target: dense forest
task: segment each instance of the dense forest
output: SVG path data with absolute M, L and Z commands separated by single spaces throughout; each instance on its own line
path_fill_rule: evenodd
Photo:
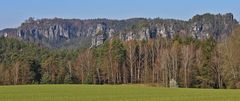
M 174 87 L 209 88 L 240 88 L 240 52 L 239 54 L 240 46 L 240 27 L 237 27 L 229 37 L 224 40 L 217 42 L 212 38 L 201 40 L 189 37 L 182 37 L 176 36 L 172 39 L 161 38 L 145 40 L 134 40 L 122 41 L 114 37 L 106 41 L 100 46 L 82 50 L 66 50 L 62 49 L 56 50 L 45 48 L 37 45 L 33 43 L 21 41 L 13 38 L 8 38 L 0 37 L 0 85 L 7 85 L 30 84 L 114 84 L 149 84 L 167 87 L 176 86 Z

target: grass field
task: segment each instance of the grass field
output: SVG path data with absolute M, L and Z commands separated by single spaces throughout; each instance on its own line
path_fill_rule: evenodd
M 0 101 L 240 101 L 240 90 L 224 90 L 204 89 L 188 89 L 178 88 L 174 89 L 166 88 L 151 87 L 140 85 L 84 85 L 25 85 L 21 86 L 0 86 Z

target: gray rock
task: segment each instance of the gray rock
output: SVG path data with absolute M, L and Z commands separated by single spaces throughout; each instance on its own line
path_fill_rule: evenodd
M 24 23 L 19 27 L 14 29 L 7 29 L 0 31 L 0 36 L 4 36 L 7 32 L 7 36 L 21 39 L 27 41 L 35 42 L 52 48 L 83 47 L 96 47 L 104 43 L 104 41 L 112 38 L 116 36 L 118 38 L 124 41 L 131 40 L 147 40 L 151 38 L 159 38 L 161 37 L 170 39 L 177 35 L 183 37 L 188 36 L 199 39 L 205 39 L 211 37 L 217 40 L 223 39 L 227 37 L 238 23 L 234 18 L 232 14 L 228 13 L 223 15 L 217 14 L 218 15 L 208 14 L 197 15 L 188 21 L 177 20 L 171 19 L 160 19 L 158 18 L 154 19 L 150 19 L 136 18 L 125 20 L 117 20 L 97 19 L 89 20 L 67 19 L 61 19 L 57 18 L 53 19 L 45 19 L 35 20 L 31 18 Z

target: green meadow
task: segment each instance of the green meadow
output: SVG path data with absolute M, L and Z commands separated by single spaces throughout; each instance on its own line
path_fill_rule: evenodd
M 222 89 L 196 89 L 174 88 L 169 88 L 153 87 L 142 85 L 21 85 L 19 86 L 0 86 L 0 101 L 240 101 L 240 90 Z

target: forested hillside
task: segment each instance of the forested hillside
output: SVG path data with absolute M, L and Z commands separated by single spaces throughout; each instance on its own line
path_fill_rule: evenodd
M 73 49 L 95 47 L 100 45 L 114 36 L 122 41 L 133 40 L 149 40 L 161 38 L 173 39 L 175 36 L 184 37 L 190 37 L 201 40 L 206 39 L 211 37 L 216 40 L 220 40 L 226 38 L 232 31 L 238 23 L 234 17 L 232 13 L 220 14 L 215 14 L 205 13 L 207 14 L 197 15 L 193 16 L 192 18 L 186 21 L 183 20 L 169 19 L 153 18 L 155 19 L 138 18 L 134 18 L 123 20 L 99 19 L 89 19 L 85 20 L 77 19 L 63 19 L 59 18 L 49 19 L 35 19 L 31 17 L 24 22 L 19 27 L 15 28 L 5 29 L 0 31 L 0 36 L 16 38 L 22 40 L 29 42 L 33 42 L 46 47 L 55 49 L 64 48 Z
M 240 52 L 239 54 L 240 46 L 240 27 L 236 27 L 234 31 L 226 38 L 219 42 L 212 37 L 201 40 L 191 37 L 183 37 L 176 35 L 172 39 L 162 38 L 157 38 L 146 40 L 129 40 L 123 41 L 116 37 L 112 37 L 105 41 L 100 45 L 85 50 L 57 49 L 56 50 L 45 48 L 38 44 L 24 41 L 19 41 L 18 39 L 5 37 L 0 38 L 0 85 L 35 84 L 64 84 L 62 83 L 86 84 L 151 84 L 169 87 L 186 87 L 209 88 L 240 88 Z

